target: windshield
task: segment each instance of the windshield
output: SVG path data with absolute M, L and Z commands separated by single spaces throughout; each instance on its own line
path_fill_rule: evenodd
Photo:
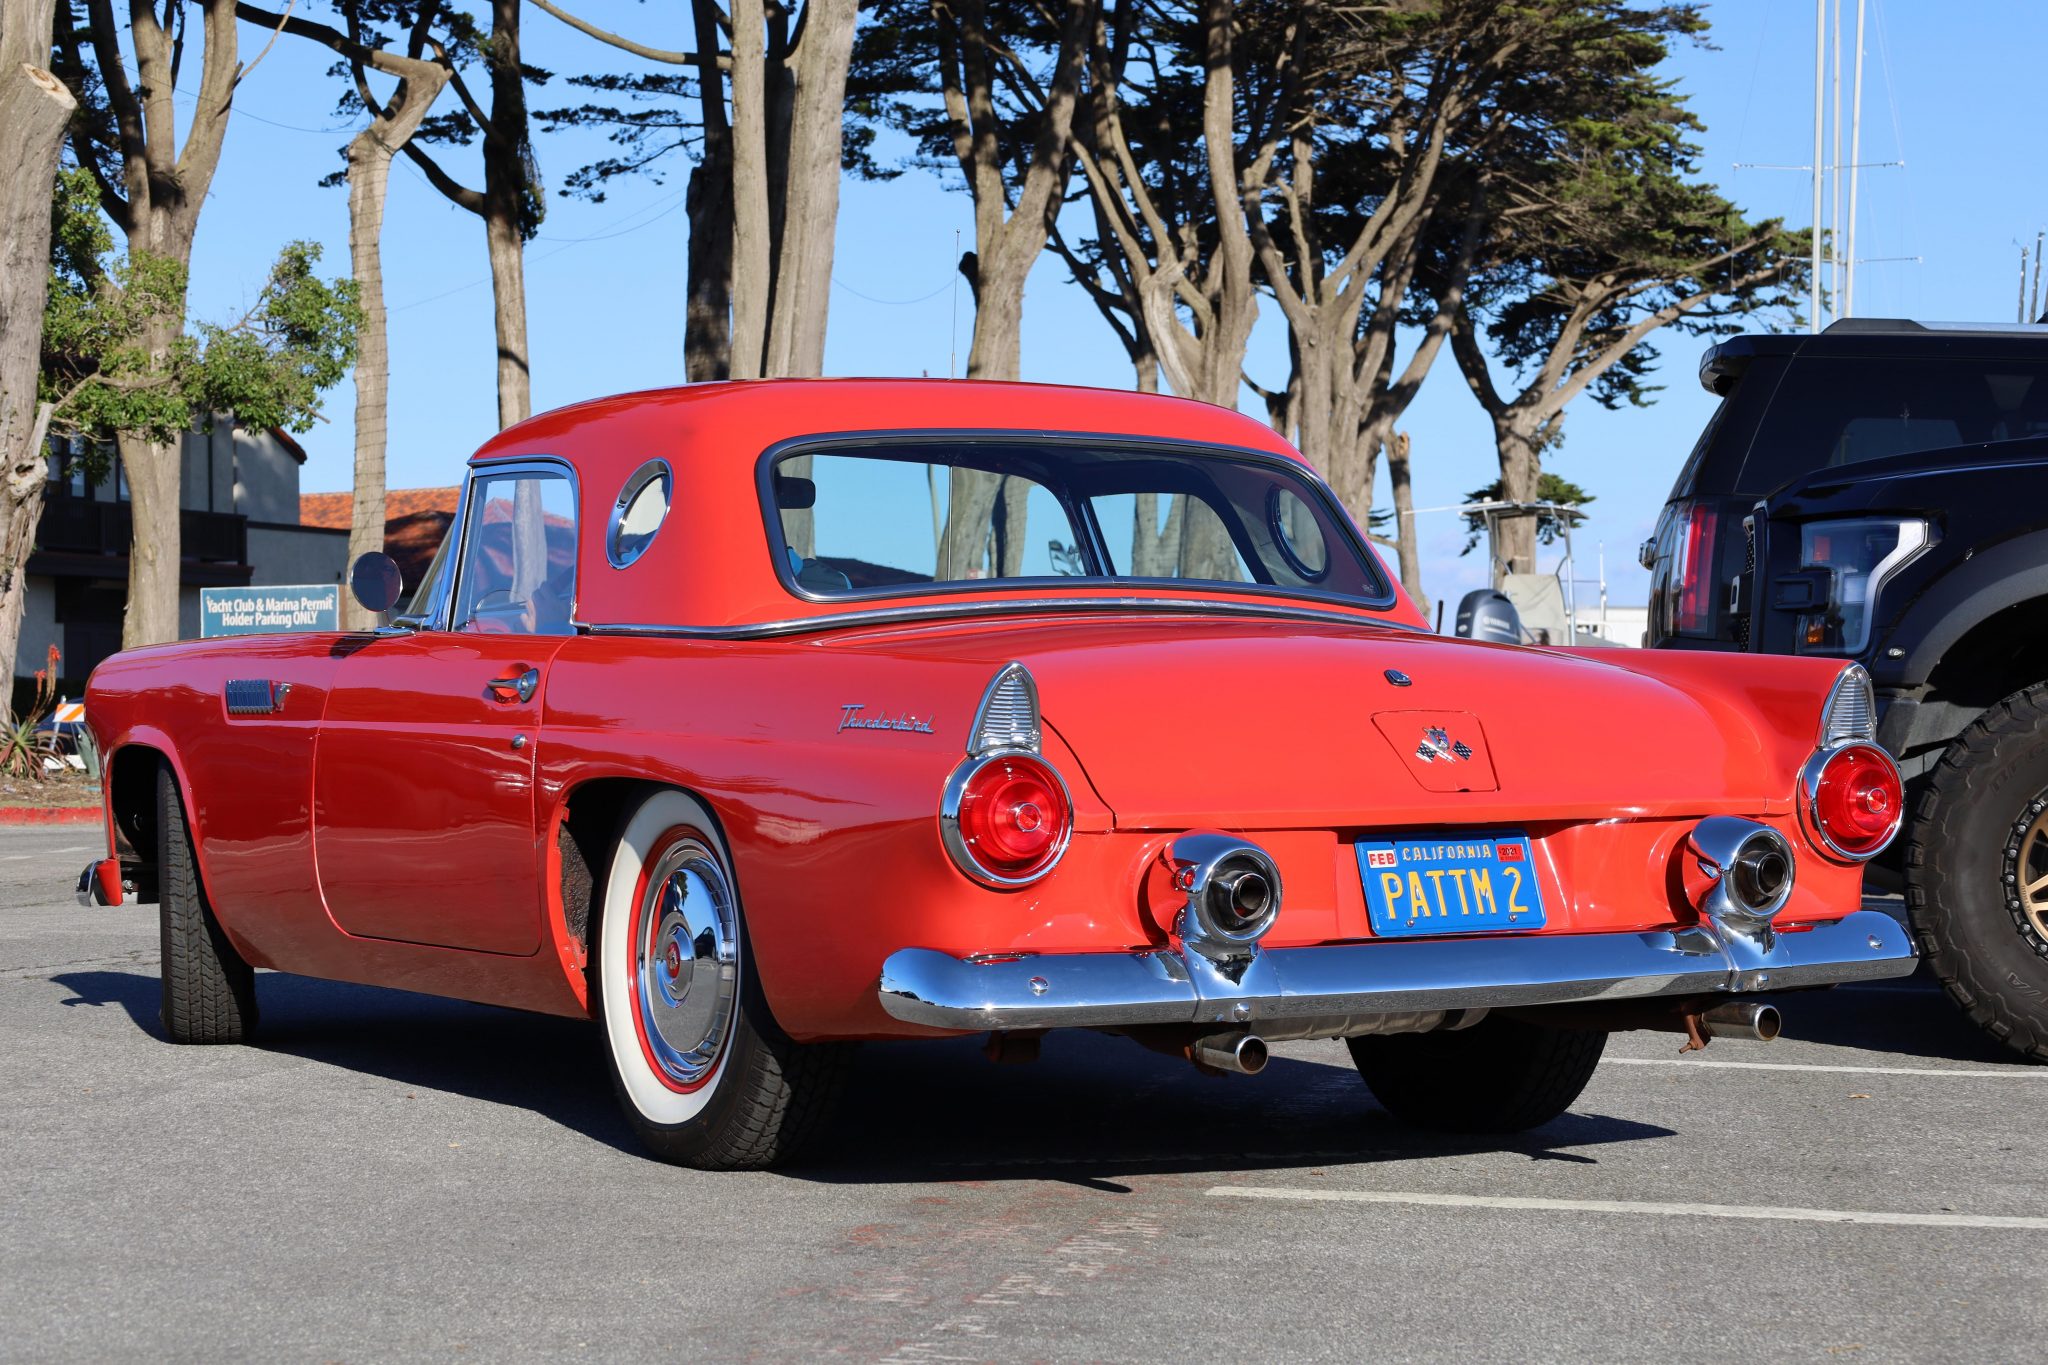
M 804 596 L 872 596 L 999 581 L 1072 579 L 1196 583 L 1344 598 L 1356 605 L 1389 606 L 1392 593 L 1350 523 L 1321 488 L 1290 462 L 1228 452 L 1106 441 L 924 440 L 902 439 L 784 455 L 772 463 L 768 490 L 784 580 Z

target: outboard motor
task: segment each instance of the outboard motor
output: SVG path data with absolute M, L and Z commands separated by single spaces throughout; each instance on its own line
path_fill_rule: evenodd
M 1518 612 L 1508 597 L 1494 589 L 1478 589 L 1467 593 L 1461 599 L 1455 618 L 1454 632 L 1456 636 L 1499 643 L 1518 644 L 1524 641 L 1525 635 Z

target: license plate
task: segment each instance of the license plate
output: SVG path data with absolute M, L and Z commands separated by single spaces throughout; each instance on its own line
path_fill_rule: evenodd
M 1412 936 L 1539 929 L 1546 923 L 1528 836 L 1519 833 L 1503 832 L 1453 836 L 1360 840 L 1356 851 L 1373 932 L 1377 937 Z

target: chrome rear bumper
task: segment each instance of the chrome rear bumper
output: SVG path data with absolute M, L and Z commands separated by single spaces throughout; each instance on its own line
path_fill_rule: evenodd
M 1917 963 L 1910 937 L 1897 921 L 1880 911 L 1859 910 L 1839 921 L 1800 931 L 1744 935 L 1707 924 L 1677 931 L 1382 941 L 1259 950 L 1229 963 L 1169 949 L 1129 953 L 994 955 L 960 958 L 929 949 L 905 948 L 887 957 L 880 977 L 879 999 L 890 1016 L 907 1023 L 964 1031 L 1173 1024 L 1251 1024 L 1271 1020 L 1539 1005 L 1798 988 L 1909 975 Z

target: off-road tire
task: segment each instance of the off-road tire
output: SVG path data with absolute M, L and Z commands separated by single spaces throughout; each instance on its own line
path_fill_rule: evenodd
M 609 875 L 595 889 L 603 898 L 595 934 L 597 961 L 591 977 L 594 1012 L 604 1027 L 604 1051 L 622 1109 L 642 1143 L 661 1160 L 706 1170 L 763 1169 L 792 1160 L 816 1136 L 839 1098 L 853 1050 L 851 1043 L 795 1043 L 776 1024 L 762 991 L 730 854 L 708 809 L 682 792 L 667 790 L 654 793 L 624 820 Z M 619 894 L 660 851 L 657 842 L 678 827 L 687 828 L 720 859 L 738 913 L 740 962 L 738 1001 L 720 1062 L 700 1091 L 673 1101 L 662 1094 L 660 1078 L 632 1032 L 629 976 L 606 965 L 625 951 L 635 906 L 631 893 Z
M 167 763 L 159 767 L 157 783 L 157 851 L 161 952 L 161 1021 L 169 1041 L 184 1044 L 240 1043 L 250 1038 L 258 1019 L 253 970 L 228 941 L 208 901 L 201 879 L 176 776 Z
M 1347 1040 L 1355 1065 L 1376 1099 L 1395 1117 L 1420 1127 L 1460 1133 L 1511 1133 L 1539 1127 L 1563 1114 L 1580 1095 L 1598 1066 L 1608 1034 L 1600 1031 L 1562 1029 L 1493 1015 L 1468 1029 L 1433 1033 L 1365 1036 Z
M 1992 707 L 1950 744 L 1932 770 L 1909 825 L 1904 862 L 1908 916 L 1931 971 L 1972 1021 L 2016 1052 L 2048 1062 L 2048 941 L 2028 922 L 2011 868 L 2025 831 L 2048 805 L 2048 683 L 2022 690 Z

